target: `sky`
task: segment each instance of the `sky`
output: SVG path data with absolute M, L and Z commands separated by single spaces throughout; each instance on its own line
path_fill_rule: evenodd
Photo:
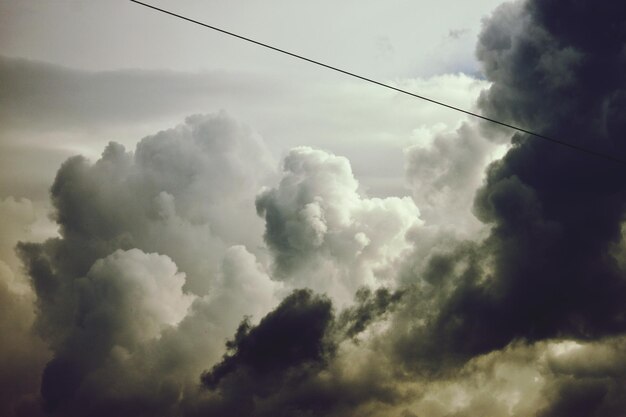
M 626 185 L 624 166 L 506 129 L 198 27 L 126 0 L 0 1 L 0 331 L 6 336 L 0 348 L 1 416 L 230 416 L 433 417 L 456 416 L 618 417 L 626 413 Z M 150 4 L 418 94 L 626 161 L 626 12 L 617 1 L 529 0 L 342 2 L 152 0 Z

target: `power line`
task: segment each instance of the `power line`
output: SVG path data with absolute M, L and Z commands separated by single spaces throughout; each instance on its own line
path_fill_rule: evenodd
M 130 0 L 131 2 L 180 19 L 248 42 L 316 65 L 383 87 L 403 94 L 439 105 L 483 120 L 543 139 L 547 141 L 614 162 L 621 164 L 626 165 L 626 161 L 616 157 L 576 145 L 550 137 L 494 119 L 451 105 L 386 84 L 376 80 L 372 79 L 305 57 L 238 34 L 210 25 L 172 12 L 137 0 Z

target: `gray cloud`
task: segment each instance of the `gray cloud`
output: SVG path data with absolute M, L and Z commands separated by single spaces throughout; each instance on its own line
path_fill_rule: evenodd
M 137 346 L 159 336 L 164 328 L 178 324 L 186 314 L 194 296 L 183 294 L 184 275 L 177 272 L 175 264 L 167 257 L 154 254 L 146 254 L 136 249 L 125 252 L 118 251 L 94 263 L 85 276 L 76 280 L 65 292 L 55 294 L 58 302 L 75 303 L 69 307 L 71 320 L 63 320 L 64 327 L 58 326 L 57 342 L 53 344 L 55 351 L 55 358 L 48 363 L 43 373 L 41 391 L 46 407 L 50 411 L 75 408 L 81 401 L 73 401 L 81 386 L 89 385 L 91 381 L 83 382 L 93 371 L 109 360 L 113 361 L 136 350 Z M 44 311 L 50 315 L 53 305 L 44 306 Z
M 626 358 L 623 353 L 625 340 L 621 337 L 585 344 L 571 342 L 563 346 L 562 350 L 551 351 L 548 357 L 548 368 L 551 379 L 544 389 L 550 401 L 548 405 L 539 411 L 538 416 L 545 417 L 576 416 L 583 416 L 592 415 L 600 417 L 606 417 L 620 415 L 626 407 Z
M 449 30 L 448 35 L 448 37 L 452 39 L 457 40 L 463 37 L 464 36 L 468 35 L 469 31 L 470 30 L 466 28 L 462 28 L 460 29 L 453 29 Z
M 73 69 L 38 61 L 5 57 L 0 57 L 0 79 L 3 83 L 3 89 L 0 95 L 0 120 L 5 128 L 22 128 L 48 130 L 60 130 L 106 126 L 113 124 L 147 121 L 166 115 L 186 113 L 206 105 L 210 97 L 223 96 L 233 91 L 254 95 L 275 89 L 267 78 L 260 82 L 258 76 L 219 71 L 188 73 L 160 70 L 138 70 L 86 71 Z
M 278 286 L 270 280 L 258 260 L 243 244 L 256 251 L 262 228 L 254 212 L 254 196 L 263 180 L 272 176 L 273 164 L 260 137 L 225 114 L 193 116 L 177 127 L 143 139 L 134 154 L 111 142 L 98 161 L 92 163 L 80 156 L 70 158 L 60 169 L 51 190 L 60 236 L 41 243 L 20 243 L 18 249 L 32 282 L 37 310 L 35 329 L 55 355 L 43 372 L 41 392 L 47 411 L 61 411 L 64 415 L 132 415 L 139 409 L 174 414 L 182 399 L 192 397 L 198 385 L 199 370 L 219 358 L 224 340 L 244 315 L 262 316 L 274 303 Z
M 257 241 L 253 231 L 261 228 L 250 209 L 253 204 L 252 197 L 264 179 L 272 174 L 273 164 L 260 139 L 245 127 L 237 124 L 224 114 L 204 117 L 196 116 L 188 118 L 185 124 L 142 140 L 134 154 L 127 152 L 120 144 L 111 143 L 97 162 L 92 164 L 82 157 L 70 158 L 60 169 L 51 190 L 56 219 L 60 226 L 63 240 L 52 240 L 46 243 L 45 251 L 60 253 L 75 251 L 82 253 L 82 257 L 64 258 L 66 272 L 77 277 L 83 275 L 96 259 L 106 256 L 116 249 L 129 249 L 135 247 L 151 252 L 167 253 L 188 275 L 187 287 L 198 293 L 205 292 L 221 256 L 228 245 L 242 243 L 254 249 Z

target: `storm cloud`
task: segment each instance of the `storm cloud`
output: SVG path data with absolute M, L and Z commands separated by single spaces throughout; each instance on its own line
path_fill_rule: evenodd
M 584 339 L 623 332 L 626 328 L 623 299 L 626 295 L 625 274 L 612 254 L 613 246 L 620 242 L 626 199 L 623 167 L 533 138 L 515 134 L 513 147 L 504 157 L 489 167 L 485 183 L 475 196 L 474 211 L 479 219 L 492 226 L 492 232 L 479 249 L 485 278 L 454 298 L 445 308 L 441 325 L 454 317 L 462 318 L 458 331 L 481 329 L 482 340 L 471 348 L 478 352 L 499 347 L 518 336 L 532 340 L 558 336 L 571 336 Z M 552 2 L 530 2 L 504 5 L 496 13 L 481 35 L 478 53 L 493 84 L 481 97 L 480 104 L 489 116 L 528 125 L 573 144 L 624 157 L 626 150 L 618 119 L 619 97 L 626 87 L 623 70 L 625 62 L 623 25 L 626 13 L 614 3 L 577 3 L 570 7 Z M 583 20 L 589 29 L 585 36 L 576 36 Z
M 440 373 L 446 369 L 445 364 L 463 364 L 470 358 L 503 348 L 516 340 L 529 343 L 556 338 L 592 341 L 623 334 L 626 329 L 626 274 L 622 260 L 623 225 L 626 206 L 626 178 L 623 166 L 516 132 L 505 156 L 489 165 L 484 182 L 474 197 L 473 212 L 490 230 L 484 241 L 466 242 L 440 251 L 423 271 L 406 312 L 397 318 L 395 354 L 416 370 Z M 476 49 L 491 87 L 483 92 L 478 104 L 486 116 L 530 128 L 573 144 L 626 159 L 622 114 L 625 110 L 621 98 L 626 87 L 625 69 L 626 10 L 615 2 L 572 2 L 529 1 L 503 4 L 485 24 Z M 612 415 L 624 405 L 613 383 L 593 381 L 575 372 L 553 391 L 554 402 L 539 415 Z M 604 369 L 597 371 L 606 378 L 616 378 Z
M 417 140 L 405 149 L 406 176 L 412 197 L 370 197 L 346 157 L 304 145 L 286 151 L 279 166 L 259 134 L 223 113 L 190 116 L 181 125 L 143 138 L 133 152 L 112 141 L 95 163 L 76 155 L 61 165 L 50 192 L 59 235 L 38 243 L 22 232 L 36 220 L 29 200 L 2 199 L 0 209 L 16 225 L 0 243 L 0 297 L 8 314 L 0 320 L 1 327 L 18 336 L 2 347 L 2 381 L 17 381 L 15 389 L 0 396 L 8 415 L 119 416 L 197 416 L 466 417 L 479 415 L 541 417 L 583 416 L 618 417 L 626 411 L 626 226 L 626 172 L 623 167 L 534 137 L 468 121 L 453 127 L 416 127 Z M 486 116 L 532 129 L 575 145 L 626 159 L 626 48 L 626 10 L 617 2 L 530 0 L 502 4 L 484 23 L 476 51 L 489 84 L 475 106 Z M 15 240 L 25 240 L 17 246 L 19 259 L 12 252 Z M 20 353 L 20 344 L 33 346 Z
M 246 321 L 242 322 L 233 339 L 227 343 L 228 352 L 220 362 L 202 376 L 203 385 L 216 393 L 201 406 L 203 415 L 316 416 L 352 415 L 355 408 L 371 402 L 394 403 L 396 395 L 389 380 L 355 380 L 346 375 L 338 360 L 340 345 L 348 336 L 353 337 L 364 330 L 371 321 L 379 320 L 398 297 L 382 290 L 377 293 L 375 303 L 371 299 L 371 292 L 363 291 L 357 298 L 357 306 L 342 312 L 339 319 L 335 318 L 332 302 L 326 297 L 315 295 L 309 290 L 296 290 L 284 299 L 278 307 L 262 319 L 257 326 L 252 326 Z

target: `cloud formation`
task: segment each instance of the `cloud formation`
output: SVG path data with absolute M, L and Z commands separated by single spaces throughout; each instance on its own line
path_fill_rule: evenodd
M 229 351 L 220 362 L 202 376 L 202 381 L 206 388 L 214 392 L 196 412 L 205 415 L 237 416 L 242 415 L 275 416 L 323 416 L 352 415 L 352 408 L 371 401 L 393 402 L 395 396 L 387 381 L 355 380 L 348 377 L 338 360 L 340 345 L 347 335 L 354 336 L 364 330 L 370 320 L 379 319 L 389 306 L 388 292 L 378 291 L 375 304 L 370 302 L 370 293 L 362 293 L 357 307 L 344 311 L 339 320 L 335 319 L 332 303 L 328 298 L 315 295 L 310 290 L 296 290 L 284 299 L 278 307 L 262 319 L 258 325 L 253 327 L 246 321 L 241 322 L 233 340 L 226 343 Z
M 105 362 L 117 360 L 137 350 L 138 346 L 158 337 L 166 327 L 177 325 L 185 316 L 194 296 L 183 294 L 184 275 L 177 272 L 176 266 L 166 255 L 146 254 L 137 249 L 126 251 L 117 251 L 105 258 L 95 262 L 84 278 L 79 278 L 66 291 L 74 294 L 55 294 L 57 302 L 42 306 L 48 315 L 63 316 L 70 315 L 71 320 L 64 320 L 65 327 L 58 326 L 55 330 L 55 338 L 52 342 L 55 353 L 54 359 L 46 365 L 42 378 L 41 393 L 47 409 L 51 411 L 75 408 L 80 399 L 72 404 L 76 396 L 80 396 L 79 389 L 88 390 L 88 386 L 98 382 L 84 381 Z M 64 309 L 69 311 L 54 311 L 55 307 Z M 73 299 L 76 305 L 67 306 Z
M 278 286 L 269 279 L 264 268 L 245 245 L 255 251 L 262 230 L 254 211 L 254 196 L 263 180 L 272 175 L 273 164 L 261 140 L 252 131 L 222 114 L 189 117 L 184 124 L 141 140 L 133 154 L 112 142 L 94 164 L 81 157 L 70 158 L 59 170 L 51 191 L 60 236 L 41 243 L 20 243 L 18 250 L 32 281 L 37 309 L 35 329 L 55 355 L 43 372 L 41 393 L 45 409 L 67 415 L 131 415 L 138 409 L 156 410 L 177 405 L 185 390 L 194 391 L 198 385 L 199 371 L 221 355 L 223 342 L 245 314 L 260 318 L 274 303 Z
M 84 275 L 94 262 L 118 249 L 138 248 L 148 252 L 168 254 L 187 274 L 186 284 L 191 291 L 201 295 L 205 294 L 223 254 L 229 245 L 242 243 L 253 249 L 259 240 L 253 230 L 262 230 L 262 225 L 250 211 L 254 194 L 273 171 L 272 159 L 257 135 L 222 113 L 210 116 L 193 116 L 176 128 L 142 139 L 134 153 L 127 152 L 120 144 L 111 143 L 94 164 L 79 156 L 67 160 L 58 172 L 50 193 L 63 240 L 51 240 L 45 244 L 47 253 L 81 253 L 83 256 L 63 256 L 60 262 L 67 263 L 60 272 L 78 276 Z
M 0 245 L 2 260 L 0 298 L 7 301 L 8 317 L 19 317 L 20 326 L 2 317 L 1 327 L 20 336 L 2 351 L 18 365 L 2 375 L 25 375 L 11 394 L 21 397 L 1 410 L 14 415 L 45 413 L 72 416 L 371 416 L 430 417 L 490 415 L 541 417 L 581 416 L 616 417 L 626 409 L 626 357 L 625 182 L 622 168 L 525 135 L 514 134 L 504 156 L 498 157 L 504 132 L 468 122 L 453 130 L 426 128 L 428 139 L 406 150 L 406 169 L 414 198 L 370 198 L 359 185 L 348 159 L 323 150 L 297 146 L 285 155 L 279 172 L 260 137 L 225 114 L 190 117 L 178 127 L 144 138 L 133 153 L 112 142 L 95 163 L 76 156 L 63 163 L 50 190 L 60 235 L 40 243 L 20 243 L 18 249 L 34 292 L 23 286 L 26 302 L 18 302 L 17 260 L 9 251 L 32 219 L 30 202 L 7 198 L 0 206 L 18 225 Z M 615 2 L 531 0 L 504 4 L 486 21 L 476 50 L 490 85 L 477 104 L 488 117 L 529 127 L 568 142 L 625 158 L 624 119 L 626 11 Z M 19 357 L 16 346 L 37 339 L 42 347 Z M 40 393 L 34 392 L 37 369 L 41 371 Z
M 444 373 L 449 365 L 457 366 L 474 357 L 498 350 L 518 340 L 528 343 L 557 338 L 592 341 L 602 347 L 606 337 L 615 337 L 626 332 L 624 301 L 626 297 L 626 273 L 615 248 L 623 241 L 622 229 L 626 200 L 622 166 L 518 133 L 512 136 L 512 146 L 503 158 L 489 165 L 484 183 L 475 195 L 473 212 L 490 230 L 485 240 L 452 245 L 433 257 L 419 277 L 405 312 L 396 317 L 394 353 L 410 367 L 425 373 Z M 486 23 L 476 48 L 491 86 L 482 95 L 478 105 L 486 116 L 527 127 L 576 145 L 625 158 L 626 150 L 621 132 L 623 107 L 620 98 L 626 87 L 624 46 L 626 13 L 616 2 L 574 2 L 528 1 L 503 4 Z M 568 378 L 551 375 L 549 403 L 538 416 L 578 415 L 612 415 L 624 405 L 612 381 L 624 379 L 592 364 L 602 382 L 573 371 Z M 614 365 L 622 360 L 613 358 Z
M 358 193 L 358 182 L 354 177 L 348 160 L 323 151 L 309 148 L 295 148 L 283 160 L 283 174 L 278 186 L 264 191 L 256 199 L 257 212 L 266 220 L 265 240 L 274 257 L 274 270 L 276 278 L 329 294 L 338 301 L 351 299 L 355 291 L 362 286 L 394 285 L 392 269 L 394 263 L 410 246 L 405 237 L 408 231 L 420 225 L 419 209 L 409 197 L 365 198 Z
M 449 317 L 464 317 L 458 330 L 484 328 L 482 346 L 475 346 L 478 351 L 498 347 L 517 336 L 533 340 L 559 336 L 590 338 L 625 331 L 623 303 L 626 292 L 624 273 L 611 254 L 611 247 L 620 240 L 626 197 L 619 166 L 533 138 L 515 135 L 513 148 L 500 160 L 490 165 L 485 183 L 476 195 L 474 211 L 480 220 L 493 226 L 491 234 L 479 249 L 486 276 L 484 281 L 471 285 L 468 291 L 446 307 Z M 582 18 L 590 27 L 613 26 L 625 20 L 626 16 L 611 2 L 599 6 L 579 2 L 562 17 L 552 2 L 531 2 L 505 5 L 499 8 L 481 35 L 478 53 L 493 84 L 479 102 L 489 116 L 535 127 L 545 133 L 599 151 L 623 154 L 623 143 L 612 127 L 617 121 L 611 118 L 618 93 L 626 87 L 623 74 L 604 73 L 604 67 L 624 68 L 623 39 L 599 31 L 582 38 L 573 34 Z M 602 73 L 603 86 L 595 85 Z

